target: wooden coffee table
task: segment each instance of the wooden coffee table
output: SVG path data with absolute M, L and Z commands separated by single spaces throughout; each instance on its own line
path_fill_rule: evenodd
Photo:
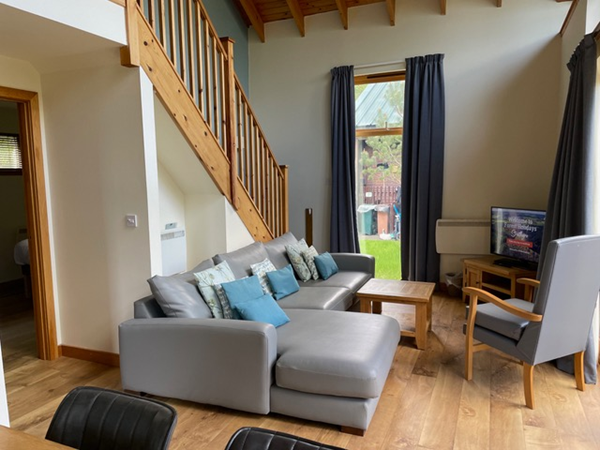
M 435 287 L 435 283 L 377 279 L 371 279 L 365 285 L 361 287 L 357 293 L 360 302 L 361 312 L 370 313 L 381 314 L 383 302 L 415 305 L 415 332 L 402 330 L 402 335 L 406 336 L 415 337 L 416 343 L 418 349 L 425 349 L 427 344 L 427 331 L 431 329 L 432 305 L 432 295 Z

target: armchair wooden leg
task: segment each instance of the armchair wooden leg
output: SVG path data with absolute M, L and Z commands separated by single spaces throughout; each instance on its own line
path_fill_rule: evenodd
M 574 370 L 577 388 L 578 390 L 583 391 L 585 390 L 584 369 L 584 351 L 574 354 Z
M 473 370 L 473 352 L 474 354 L 473 336 L 468 331 L 466 337 L 465 360 L 465 379 L 468 381 L 472 380 Z
M 524 388 L 526 404 L 528 408 L 533 409 L 535 406 L 533 388 L 533 372 L 534 366 L 528 364 L 523 361 L 523 372 Z

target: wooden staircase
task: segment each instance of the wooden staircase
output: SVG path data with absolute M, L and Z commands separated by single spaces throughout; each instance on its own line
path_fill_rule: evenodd
M 201 0 L 125 0 L 129 46 L 121 48 L 121 64 L 131 67 L 142 67 L 154 86 L 156 93 L 222 194 L 227 197 L 256 241 L 267 241 L 288 231 L 288 197 L 287 166 L 278 166 L 233 68 L 233 41 L 228 38 L 219 38 Z

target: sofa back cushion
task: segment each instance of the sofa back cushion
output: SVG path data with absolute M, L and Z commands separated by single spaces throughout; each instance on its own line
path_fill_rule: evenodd
M 251 265 L 262 261 L 268 258 L 268 255 L 262 242 L 256 242 L 235 251 L 216 255 L 213 259 L 214 263 L 218 264 L 226 260 L 236 279 L 237 279 L 252 275 Z
M 151 291 L 154 297 L 167 317 L 188 318 L 209 318 L 213 317 L 211 312 L 201 296 L 196 284 L 196 280 L 193 273 L 204 270 L 214 266 L 213 261 L 209 259 L 203 262 L 191 270 L 183 273 L 169 276 L 155 276 L 147 280 L 150 286 Z
M 287 233 L 264 244 L 264 246 L 272 263 L 277 269 L 281 269 L 287 266 L 290 262 L 287 256 L 286 245 L 292 245 L 297 244 L 298 240 L 296 238 L 291 232 L 287 232 Z

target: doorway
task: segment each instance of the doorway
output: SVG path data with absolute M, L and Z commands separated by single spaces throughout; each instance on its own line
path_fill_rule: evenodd
M 30 262 L 31 294 L 33 301 L 33 310 L 36 339 L 37 355 L 40 359 L 51 360 L 60 356 L 57 343 L 49 233 L 48 218 L 43 160 L 39 104 L 38 93 L 10 88 L 0 87 L 0 100 L 16 104 L 19 126 L 19 143 L 22 160 L 22 170 L 27 226 L 28 250 Z
M 376 261 L 376 278 L 393 279 L 401 279 L 400 254 L 401 189 L 402 147 L 402 135 L 404 100 L 404 71 L 355 77 L 355 111 L 356 132 L 358 228 L 361 253 L 373 255 Z

